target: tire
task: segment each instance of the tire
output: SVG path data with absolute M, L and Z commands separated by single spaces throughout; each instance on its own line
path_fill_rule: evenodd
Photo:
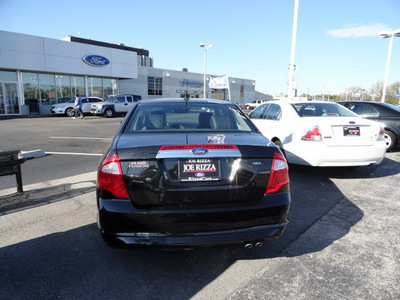
M 71 117 L 73 117 L 75 115 L 75 111 L 74 113 L 73 108 L 67 108 L 65 112 L 66 116 Z
M 104 113 L 105 115 L 105 117 L 110 118 L 112 118 L 114 116 L 114 112 L 111 108 L 107 108 L 109 109 L 106 109 Z
M 286 158 L 285 152 L 283 146 L 283 145 L 280 140 L 275 140 L 273 143 L 276 145 L 285 157 Z
M 395 147 L 397 143 L 396 137 L 391 131 L 385 130 L 384 131 L 384 139 L 386 143 L 386 150 L 387 152 L 393 150 Z

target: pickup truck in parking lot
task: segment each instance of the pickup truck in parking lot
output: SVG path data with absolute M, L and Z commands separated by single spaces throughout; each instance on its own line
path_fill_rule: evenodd
M 92 104 L 91 109 L 91 113 L 94 115 L 103 115 L 108 118 L 110 118 L 116 115 L 123 115 L 129 112 L 132 107 L 133 107 L 135 102 L 141 100 L 141 96 L 137 95 L 129 94 L 119 94 L 115 95 L 109 95 L 104 101 L 100 103 L 96 103 Z
M 252 110 L 258 106 L 268 101 L 269 100 L 254 100 L 253 102 L 245 103 L 245 105 L 244 105 L 246 110 Z

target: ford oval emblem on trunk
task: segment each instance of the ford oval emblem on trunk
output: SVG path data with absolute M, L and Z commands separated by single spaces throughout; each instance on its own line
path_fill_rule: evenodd
M 356 124 L 356 122 L 354 121 L 350 121 L 349 124 Z
M 204 155 L 208 153 L 209 151 L 208 149 L 204 148 L 195 148 L 191 150 L 192 153 L 196 155 Z
M 89 54 L 84 56 L 83 56 L 82 60 L 87 64 L 91 66 L 98 67 L 103 67 L 109 64 L 110 64 L 110 60 L 105 57 L 98 55 L 93 54 Z

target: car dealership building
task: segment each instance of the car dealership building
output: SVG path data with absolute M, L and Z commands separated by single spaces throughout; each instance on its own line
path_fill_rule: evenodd
M 144 99 L 184 97 L 186 94 L 193 98 L 203 98 L 203 74 L 189 72 L 184 68 L 177 70 L 159 69 L 153 67 L 153 58 L 149 56 L 148 50 L 76 37 L 68 36 L 59 40 L 4 31 L 0 31 L 0 116 L 11 115 L 50 114 L 51 105 L 67 101 L 77 92 L 81 96 L 95 96 L 104 98 L 110 94 L 125 93 L 140 95 Z M 254 101 L 255 95 L 255 81 L 241 78 L 229 78 L 229 89 L 212 89 L 206 83 L 206 98 L 229 100 L 229 94 L 232 101 L 241 104 Z M 219 75 L 206 74 L 215 77 Z

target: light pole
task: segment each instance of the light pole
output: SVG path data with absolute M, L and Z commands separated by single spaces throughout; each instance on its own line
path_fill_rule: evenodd
M 206 47 L 204 43 L 200 43 L 200 47 L 204 49 L 204 68 L 203 87 L 203 97 L 205 100 L 206 96 L 206 66 L 207 56 L 207 52 L 212 46 L 212 44 L 211 44 Z
M 388 74 L 389 72 L 389 68 L 391 55 L 393 40 L 394 37 L 400 37 L 400 29 L 396 29 L 398 30 L 381 32 L 379 35 L 380 38 L 390 38 L 388 53 L 387 58 L 386 68 L 384 82 L 383 86 L 382 97 L 381 102 L 385 102 L 386 91 Z
M 289 81 L 289 87 L 288 96 L 290 100 L 292 97 L 293 79 L 295 68 L 294 62 L 295 54 L 295 48 L 296 40 L 297 26 L 298 10 L 299 0 L 295 0 L 294 15 L 293 22 L 292 35 L 291 56 L 290 62 Z
M 323 90 L 322 97 L 322 101 L 325 101 L 324 96 L 325 98 L 325 91 L 326 85 L 324 84 L 322 84 Z

